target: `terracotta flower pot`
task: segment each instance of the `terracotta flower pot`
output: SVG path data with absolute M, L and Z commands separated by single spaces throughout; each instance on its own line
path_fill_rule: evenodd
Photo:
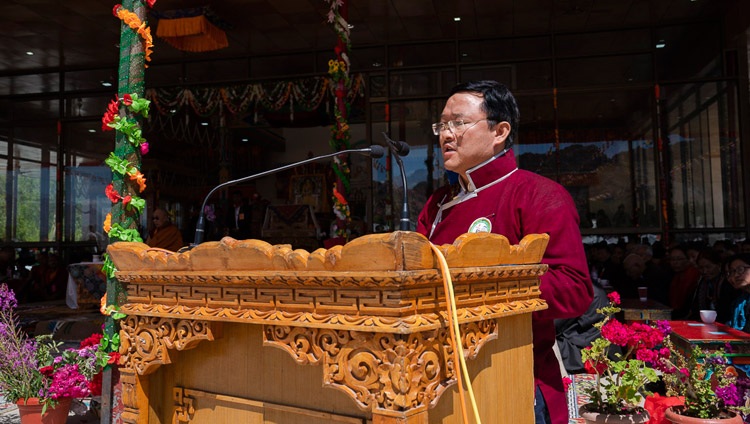
M 665 417 L 669 422 L 677 424 L 742 424 L 743 422 L 742 417 L 735 413 L 730 411 L 723 412 L 722 417 L 716 418 L 699 418 L 682 415 L 678 413 L 681 409 L 680 407 L 669 407 L 665 413 Z
M 591 404 L 584 404 L 579 409 L 579 415 L 584 419 L 587 424 L 605 423 L 610 424 L 637 424 L 646 423 L 650 418 L 648 412 L 644 410 L 629 414 L 612 414 L 596 412 L 591 410 Z
M 53 409 L 48 407 L 43 416 L 42 413 L 43 405 L 40 403 L 38 398 L 30 398 L 25 400 L 21 399 L 16 402 L 18 408 L 21 424 L 64 424 L 67 420 L 72 400 L 72 398 L 60 399 Z

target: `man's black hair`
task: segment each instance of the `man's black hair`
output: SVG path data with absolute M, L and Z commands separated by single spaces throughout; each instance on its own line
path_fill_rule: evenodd
M 500 122 L 505 121 L 509 122 L 511 127 L 510 133 L 505 143 L 505 149 L 511 148 L 517 136 L 519 123 L 520 114 L 516 100 L 510 91 L 505 85 L 493 80 L 480 80 L 457 84 L 451 91 L 450 95 L 467 92 L 481 94 L 483 98 L 482 109 L 486 114 L 489 127 L 492 128 Z

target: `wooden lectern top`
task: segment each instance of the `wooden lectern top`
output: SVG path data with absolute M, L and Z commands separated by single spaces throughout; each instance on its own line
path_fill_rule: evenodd
M 389 233 L 367 235 L 353 240 L 345 245 L 325 249 L 321 248 L 311 252 L 301 249 L 294 250 L 287 244 L 273 245 L 261 240 L 252 239 L 240 241 L 227 236 L 219 242 L 207 242 L 183 253 L 165 254 L 164 249 L 151 249 L 145 243 L 121 242 L 110 245 L 108 251 L 117 269 L 122 273 L 145 271 L 329 271 L 339 272 L 362 271 L 404 271 L 434 269 L 439 267 L 426 237 L 416 232 L 397 231 Z M 540 262 L 548 241 L 548 235 L 528 235 L 517 245 L 511 246 L 505 236 L 489 233 L 462 234 L 453 244 L 439 246 L 451 268 L 536 264 Z
M 206 242 L 187 252 L 171 254 L 159 249 L 155 250 L 142 243 L 121 242 L 110 245 L 108 251 L 117 269 L 116 278 L 127 285 L 127 298 L 117 302 L 124 313 L 166 317 L 191 316 L 198 319 L 327 328 L 342 327 L 350 330 L 406 333 L 444 326 L 446 309 L 443 279 L 429 241 L 419 233 L 398 231 L 361 237 L 345 245 L 309 252 L 286 245 L 272 245 L 260 240 L 238 241 L 228 237 L 219 242 Z M 547 304 L 539 297 L 539 277 L 547 270 L 547 265 L 539 264 L 548 240 L 548 235 L 530 235 L 512 247 L 504 236 L 483 233 L 461 235 L 453 244 L 440 246 L 450 268 L 461 322 L 469 322 L 545 309 Z

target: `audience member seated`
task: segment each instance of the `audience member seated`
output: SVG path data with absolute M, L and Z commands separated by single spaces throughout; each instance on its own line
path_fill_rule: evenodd
M 712 247 L 720 256 L 722 261 L 726 261 L 736 253 L 736 248 L 734 244 L 731 240 L 718 240 L 714 242 Z
M 742 253 L 728 258 L 727 278 L 731 285 L 736 289 L 742 291 L 733 304 L 731 317 L 727 324 L 738 330 L 750 333 L 750 301 L 750 269 L 750 254 Z
M 154 248 L 160 248 L 175 252 L 184 246 L 183 240 L 180 230 L 172 222 L 167 212 L 160 208 L 156 208 L 152 214 L 153 226 L 145 243 Z
M 723 323 L 729 321 L 731 317 L 732 307 L 733 302 L 741 293 L 730 284 L 722 270 L 722 261 L 719 253 L 712 249 L 704 249 L 700 253 L 697 259 L 698 270 L 701 274 L 692 304 L 691 312 L 687 319 L 696 320 L 700 320 L 700 310 L 717 310 L 717 315 L 716 321 Z
M 606 242 L 602 241 L 593 245 L 589 250 L 589 265 L 591 280 L 597 282 L 606 290 L 611 291 L 613 281 L 617 278 L 622 275 L 622 266 L 611 260 L 611 248 Z
M 597 281 L 593 281 L 594 298 L 587 311 L 581 316 L 577 318 L 555 320 L 556 336 L 556 342 L 559 349 L 562 363 L 569 374 L 577 374 L 586 372 L 584 366 L 580 352 L 602 335 L 598 327 L 593 326 L 605 317 L 596 310 L 609 305 L 606 289 L 599 285 Z M 616 352 L 614 344 L 609 353 L 612 358 Z
M 646 244 L 639 244 L 634 247 L 632 252 L 641 257 L 646 264 L 646 269 L 643 273 L 643 277 L 650 283 L 648 290 L 648 297 L 664 305 L 669 305 L 669 284 L 672 280 L 672 270 L 667 266 L 662 263 L 660 258 L 664 257 L 663 249 L 658 244 L 657 247 L 661 256 L 657 258 L 654 252 L 654 248 Z
M 19 294 L 19 301 L 24 302 L 38 302 L 61 299 L 65 297 L 68 277 L 67 268 L 62 264 L 58 255 L 54 253 L 39 252 L 37 255 L 37 264 L 32 267 L 28 280 Z
M 630 299 L 639 299 L 638 287 L 650 287 L 651 285 L 644 276 L 646 265 L 644 259 L 637 254 L 631 253 L 626 256 L 623 261 L 623 266 L 624 272 L 619 276 L 613 280 L 613 288 L 620 294 L 621 298 Z
M 691 264 L 688 257 L 687 250 L 684 246 L 674 246 L 668 251 L 669 262 L 674 274 L 669 287 L 669 304 L 672 308 L 672 319 L 679 320 L 688 319 L 691 312 L 692 297 L 698 285 L 698 280 L 700 276 L 699 270 Z

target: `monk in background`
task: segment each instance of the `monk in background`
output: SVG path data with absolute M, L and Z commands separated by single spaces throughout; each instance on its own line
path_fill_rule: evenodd
M 175 252 L 184 246 L 183 239 L 180 230 L 172 223 L 170 218 L 165 210 L 158 208 L 154 210 L 152 218 L 154 225 L 145 243 L 151 247 L 165 249 Z

